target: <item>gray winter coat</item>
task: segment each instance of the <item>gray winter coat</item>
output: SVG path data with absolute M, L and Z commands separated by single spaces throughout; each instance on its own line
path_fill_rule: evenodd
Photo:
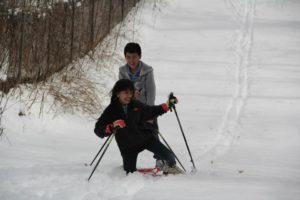
M 156 89 L 153 72 L 153 68 L 150 66 L 141 61 L 141 70 L 140 75 L 134 84 L 136 89 L 141 89 L 141 95 L 136 99 L 146 104 L 151 105 L 151 106 L 155 104 Z M 130 79 L 128 72 L 128 65 L 124 65 L 119 68 L 119 79 Z

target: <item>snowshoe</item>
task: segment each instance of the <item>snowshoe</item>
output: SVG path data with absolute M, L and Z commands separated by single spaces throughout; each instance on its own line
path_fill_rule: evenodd
M 154 167 L 156 168 L 141 168 L 137 169 L 137 172 L 147 175 L 150 175 L 154 177 L 159 176 L 161 176 L 163 174 L 162 170 L 158 167 Z

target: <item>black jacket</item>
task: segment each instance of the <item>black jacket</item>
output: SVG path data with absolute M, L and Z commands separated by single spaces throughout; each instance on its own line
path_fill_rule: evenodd
M 147 123 L 147 119 L 148 120 L 163 114 L 166 112 L 161 105 L 157 106 L 151 106 L 147 105 L 133 99 L 128 105 L 127 110 L 127 114 L 126 116 L 121 104 L 117 101 L 111 103 L 104 111 L 96 123 L 94 131 L 96 135 L 102 138 L 108 136 L 105 130 L 106 126 L 112 123 L 116 120 L 122 119 L 126 122 L 126 127 L 117 130 L 116 135 L 116 140 L 122 155 L 123 154 L 140 151 L 142 150 L 144 145 L 152 139 L 153 139 L 155 132 L 153 124 Z

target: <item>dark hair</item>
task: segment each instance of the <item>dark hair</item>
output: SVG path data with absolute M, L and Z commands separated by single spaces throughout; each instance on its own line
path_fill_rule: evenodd
M 131 43 L 127 43 L 124 49 L 124 55 L 126 55 L 126 53 L 137 53 L 140 57 L 141 55 L 141 48 L 139 44 L 137 43 L 129 42 Z
M 111 91 L 111 102 L 115 101 L 116 99 L 117 101 L 117 93 L 120 93 L 118 92 L 129 90 L 133 92 L 134 94 L 134 85 L 132 81 L 128 79 L 121 79 L 117 81 L 114 86 L 112 90 Z

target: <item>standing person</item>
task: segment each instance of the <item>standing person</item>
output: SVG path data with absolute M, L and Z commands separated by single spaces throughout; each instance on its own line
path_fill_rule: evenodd
M 166 160 L 166 164 L 162 170 L 165 173 L 175 173 L 173 174 L 184 173 L 181 169 L 176 166 L 175 155 L 157 139 L 152 128 L 147 121 L 148 120 L 163 114 L 167 112 L 177 101 L 176 97 L 170 98 L 166 103 L 155 106 L 150 106 L 134 99 L 134 86 L 131 80 L 125 79 L 119 79 L 114 86 L 112 90 L 111 102 L 101 115 L 96 124 L 94 131 L 96 135 L 102 138 L 106 137 L 112 134 L 114 134 L 123 159 L 123 167 L 126 172 L 127 173 L 136 171 L 136 165 L 138 154 L 146 149 Z
M 153 68 L 142 61 L 141 60 L 142 53 L 140 45 L 137 43 L 131 42 L 127 43 L 124 49 L 124 53 L 126 64 L 119 68 L 119 79 L 128 79 L 133 82 L 135 87 L 135 91 L 134 95 L 136 99 L 148 105 L 154 105 L 155 103 L 156 92 L 156 88 L 153 71 Z M 162 168 L 165 162 L 158 156 L 154 155 L 156 162 L 155 166 Z M 158 125 L 157 120 L 158 119 L 155 118 L 148 120 L 148 123 L 153 125 L 156 130 L 158 130 Z M 155 136 L 159 139 L 158 135 Z
M 153 72 L 153 68 L 142 61 L 141 60 L 141 48 L 139 44 L 131 42 L 126 45 L 124 49 L 124 53 L 126 64 L 119 68 L 119 79 L 128 79 L 134 82 L 135 90 L 135 98 L 140 101 L 148 105 L 154 105 L 155 103 L 156 89 Z

